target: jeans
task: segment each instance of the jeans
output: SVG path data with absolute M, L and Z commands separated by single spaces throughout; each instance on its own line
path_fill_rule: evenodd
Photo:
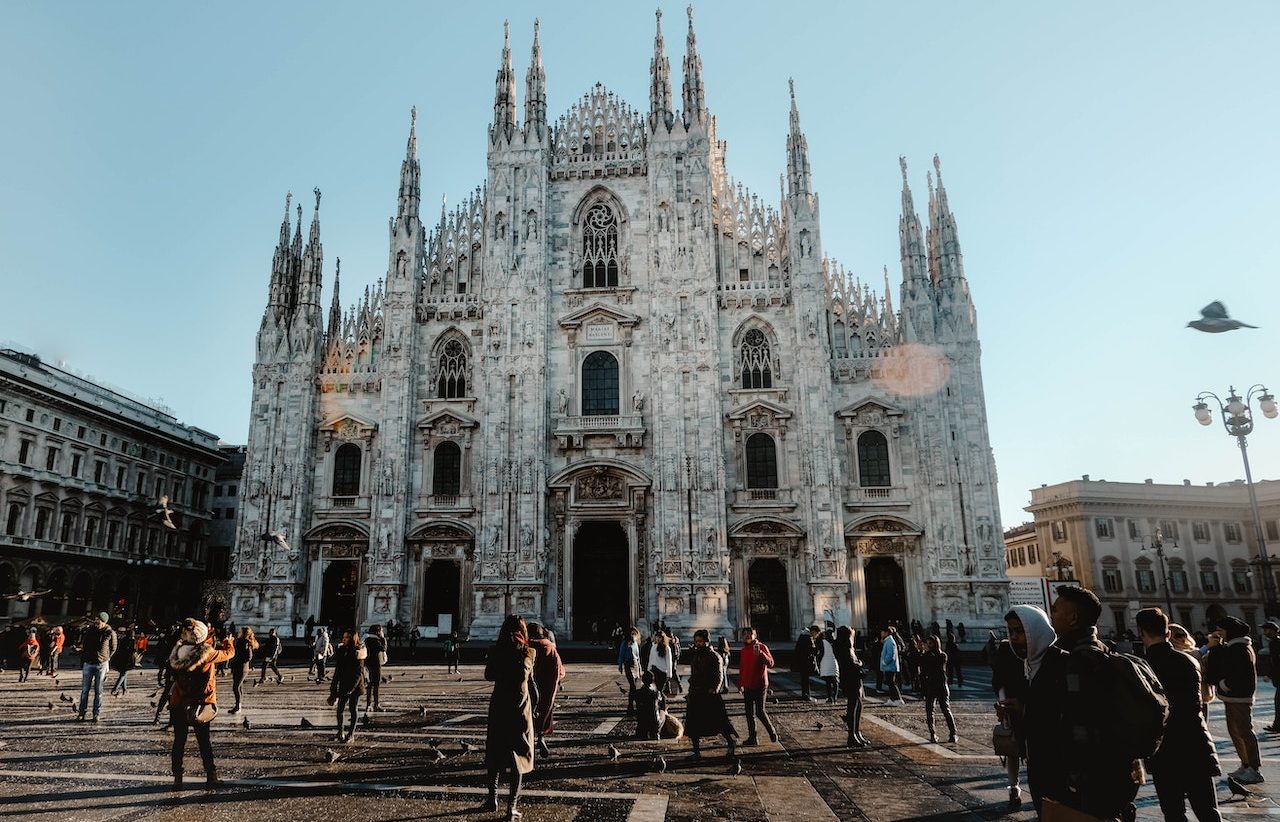
M 828 703 L 834 703 L 838 692 L 839 681 L 838 676 L 823 676 L 822 678 L 826 686 L 826 690 L 827 694 L 826 698 Z
M 365 702 L 367 709 L 371 704 L 376 710 L 380 705 L 381 667 L 378 665 L 367 665 L 368 683 Z
M 623 671 L 626 677 L 628 684 L 628 700 L 627 713 L 632 714 L 635 710 L 635 704 L 636 682 L 638 674 L 638 666 L 633 664 L 623 666 Z
M 1187 819 L 1185 805 L 1188 800 L 1193 813 L 1199 822 L 1221 822 L 1222 818 L 1218 808 L 1213 777 L 1188 778 L 1181 774 L 1175 772 L 1166 774 L 1153 774 L 1153 782 L 1163 816 L 1166 822 L 1183 822 Z
M 266 678 L 268 667 L 274 672 L 278 683 L 282 681 L 282 676 L 277 664 L 277 657 L 264 657 L 261 663 L 262 668 L 259 683 L 264 682 Z
M 46 658 L 44 670 L 48 671 L 50 675 L 56 675 L 58 672 L 58 659 L 61 653 L 57 651 L 51 651 Z
M 316 668 L 317 675 L 316 682 L 325 681 L 326 665 L 326 659 L 323 657 L 316 657 L 313 661 Z
M 174 736 L 171 753 L 172 775 L 181 776 L 184 772 L 183 763 L 189 728 L 193 728 L 207 780 L 215 778 L 216 774 L 210 735 L 210 725 L 206 723 L 189 724 L 186 709 L 171 709 L 170 716 Z
M 771 740 L 776 739 L 776 733 L 765 709 L 765 689 L 743 689 L 743 695 L 749 741 L 755 741 L 757 736 L 756 729 L 757 716 Z
M 863 708 L 863 690 L 861 684 L 854 686 L 846 683 L 845 687 L 846 697 L 846 723 L 848 730 L 848 737 L 850 741 L 860 735 L 860 725 Z
M 91 686 L 94 692 L 93 714 L 94 718 L 99 715 L 101 707 L 102 687 L 107 664 L 103 663 L 87 663 L 82 666 L 82 687 L 79 708 L 79 716 L 85 717 L 88 698 Z
M 345 709 L 349 712 L 350 723 L 345 735 L 353 735 L 357 721 L 357 714 L 360 696 L 357 692 L 352 691 L 338 696 L 336 707 L 337 735 L 343 736 L 343 714 Z
M 653 683 L 660 693 L 665 693 L 665 689 L 669 678 L 667 673 L 656 668 L 650 668 L 655 683 Z
M 802 672 L 800 675 L 800 685 L 802 698 L 807 699 L 811 698 L 811 682 L 812 672 Z
M 1252 726 L 1252 705 L 1248 703 L 1227 702 L 1223 701 L 1227 730 L 1243 766 L 1259 769 L 1261 764 L 1258 740 Z
M 884 677 L 889 690 L 889 696 L 890 700 L 901 701 L 902 697 L 898 685 L 898 671 L 884 671 Z
M 118 678 L 111 689 L 111 694 L 114 695 L 118 692 L 124 694 L 127 690 L 128 670 L 118 672 Z
M 936 702 L 944 717 L 951 737 L 955 736 L 956 731 L 954 718 L 949 706 L 949 697 L 944 695 L 926 695 L 925 699 L 927 727 L 931 738 L 935 735 L 934 708 Z
M 243 692 L 243 685 L 247 671 L 247 663 L 242 663 L 238 664 L 232 663 L 230 667 L 232 678 L 232 689 L 235 700 L 233 710 L 237 710 L 241 707 Z

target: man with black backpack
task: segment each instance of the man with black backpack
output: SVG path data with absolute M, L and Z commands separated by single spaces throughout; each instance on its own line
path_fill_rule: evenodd
M 1058 637 L 1056 645 L 1063 653 L 1046 655 L 1037 678 L 1047 675 L 1057 680 L 1062 707 L 1055 720 L 1061 773 L 1047 788 L 1045 804 L 1057 803 L 1103 819 L 1133 820 L 1137 812 L 1133 801 L 1144 779 L 1141 761 L 1157 751 L 1168 715 L 1168 703 L 1158 679 L 1144 661 L 1132 656 L 1112 652 L 1098 639 L 1096 625 L 1103 608 L 1094 593 L 1080 587 L 1060 587 L 1051 612 L 1051 624 Z

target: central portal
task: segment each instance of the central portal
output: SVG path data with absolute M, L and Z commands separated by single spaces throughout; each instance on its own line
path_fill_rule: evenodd
M 895 625 L 901 628 L 907 625 L 906 597 L 903 570 L 894 558 L 881 556 L 868 559 L 864 569 L 868 626 L 873 635 L 886 626 Z
M 325 626 L 333 626 L 339 630 L 356 627 L 356 608 L 359 583 L 359 562 L 351 560 L 331 560 L 324 571 L 323 577 L 320 616 L 320 623 Z
M 629 630 L 631 593 L 629 583 L 628 544 L 626 534 L 618 521 L 588 521 L 580 525 L 574 538 L 572 580 L 573 638 L 577 640 L 607 640 L 615 625 Z

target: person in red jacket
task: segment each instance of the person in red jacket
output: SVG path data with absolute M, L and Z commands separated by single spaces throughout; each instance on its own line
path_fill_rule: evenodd
M 190 618 L 183 621 L 179 640 L 171 651 L 168 662 L 172 675 L 169 707 L 174 733 L 171 757 L 175 791 L 183 788 L 183 758 L 189 728 L 194 730 L 204 767 L 207 787 L 215 788 L 220 785 L 215 768 L 210 737 L 210 722 L 216 709 L 215 665 L 230 660 L 234 654 L 234 642 L 229 635 L 216 647 L 209 639 L 209 630 L 205 623 Z
M 27 681 L 32 667 L 39 660 L 40 648 L 36 628 L 30 628 L 19 645 L 18 653 L 19 667 L 19 683 Z
M 769 737 L 771 742 L 777 742 L 777 735 L 765 709 L 765 696 L 769 685 L 767 669 L 774 666 L 774 659 L 767 646 L 757 640 L 754 628 L 748 627 L 743 630 L 744 645 L 740 653 L 739 668 L 739 686 L 743 695 L 749 737 L 743 743 L 744 747 L 757 745 L 756 718 L 758 717 Z

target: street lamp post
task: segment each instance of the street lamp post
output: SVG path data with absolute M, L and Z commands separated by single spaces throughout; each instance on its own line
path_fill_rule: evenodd
M 1263 582 L 1263 594 L 1264 612 L 1269 617 L 1277 614 L 1276 590 L 1252 477 L 1247 448 L 1247 436 L 1253 432 L 1254 424 L 1252 404 L 1256 394 L 1259 409 L 1267 419 L 1275 419 L 1280 413 L 1275 398 L 1264 385 L 1257 384 L 1249 388 L 1243 399 L 1233 387 L 1229 387 L 1229 395 L 1225 401 L 1212 392 L 1203 392 L 1198 395 L 1193 409 L 1197 421 L 1206 426 L 1212 425 L 1212 412 L 1205 399 L 1213 398 L 1219 406 L 1224 427 L 1228 434 L 1236 438 L 1242 457 L 1254 525 L 1259 559 L 1264 577 Z
M 1166 612 L 1171 620 L 1174 614 L 1171 600 L 1170 579 L 1166 570 L 1165 557 L 1165 546 L 1162 532 L 1157 530 L 1153 537 L 1148 536 L 1149 544 L 1143 546 L 1140 550 L 1144 552 L 1154 551 L 1158 559 L 1166 606 Z M 1176 539 L 1169 550 L 1178 550 Z

